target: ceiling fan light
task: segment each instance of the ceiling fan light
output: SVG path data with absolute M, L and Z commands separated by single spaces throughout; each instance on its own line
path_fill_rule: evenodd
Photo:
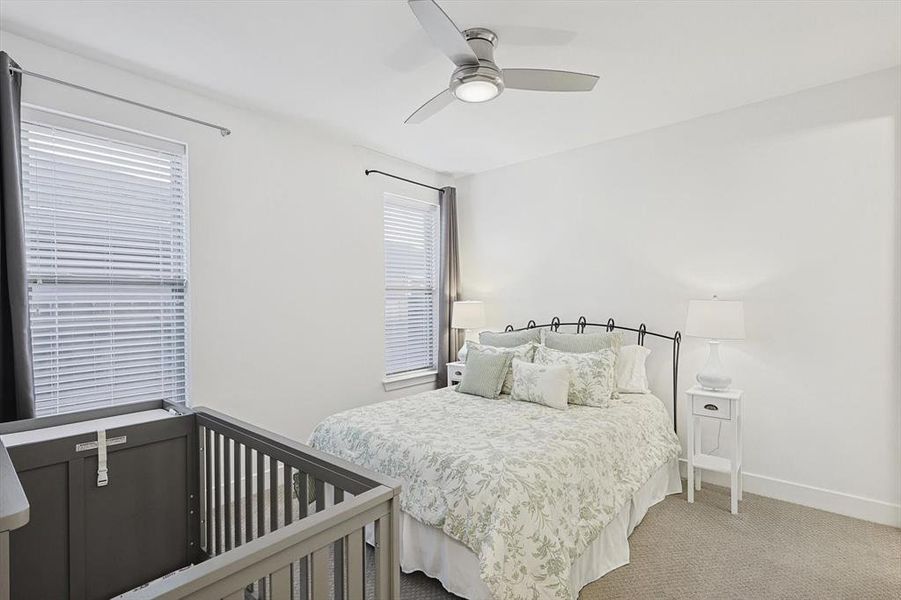
M 484 102 L 495 98 L 500 92 L 498 86 L 493 82 L 481 80 L 465 81 L 458 85 L 454 90 L 455 96 L 461 101 L 473 103 Z
M 492 64 L 484 61 L 477 66 L 467 66 L 457 69 L 452 75 L 449 88 L 455 97 L 461 101 L 469 103 L 477 103 L 489 101 L 497 97 L 504 90 L 504 83 L 500 71 Z

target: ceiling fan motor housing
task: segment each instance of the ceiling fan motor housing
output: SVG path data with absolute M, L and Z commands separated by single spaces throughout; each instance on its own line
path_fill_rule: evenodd
M 464 33 L 469 44 L 478 58 L 478 64 L 460 66 L 452 74 L 449 87 L 453 94 L 461 100 L 468 102 L 478 102 L 490 100 L 501 94 L 504 89 L 504 85 L 502 73 L 495 63 L 493 54 L 498 40 L 497 35 L 488 29 L 480 28 L 466 29 Z M 489 89 L 487 95 L 468 96 L 466 90 L 476 88 Z M 490 93 L 490 87 L 494 87 L 495 93 Z

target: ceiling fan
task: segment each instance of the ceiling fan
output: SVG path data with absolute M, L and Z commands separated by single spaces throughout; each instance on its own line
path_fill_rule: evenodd
M 405 124 L 419 124 L 457 100 L 472 103 L 484 102 L 494 99 L 506 89 L 517 89 L 537 91 L 576 92 L 592 91 L 599 77 L 596 75 L 545 69 L 500 69 L 494 61 L 494 51 L 498 42 L 498 36 L 487 28 L 471 28 L 461 32 L 448 16 L 434 0 L 408 0 L 409 6 L 432 41 L 456 66 L 451 76 L 449 87 L 422 105 L 405 120 Z

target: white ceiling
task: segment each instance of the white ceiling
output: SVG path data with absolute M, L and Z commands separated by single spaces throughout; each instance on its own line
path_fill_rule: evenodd
M 420 126 L 403 125 L 404 117 L 447 85 L 453 65 L 433 47 L 403 0 L 323 2 L 108 2 L 2 0 L 0 28 L 235 103 L 325 125 L 367 146 L 440 171 L 455 173 L 477 172 L 661 126 L 901 64 L 901 2 L 682 2 L 444 1 L 440 3 L 459 27 L 488 26 L 500 35 L 496 59 L 500 66 L 557 68 L 601 74 L 601 79 L 592 93 L 565 94 L 506 91 L 495 101 L 480 105 L 455 104 Z

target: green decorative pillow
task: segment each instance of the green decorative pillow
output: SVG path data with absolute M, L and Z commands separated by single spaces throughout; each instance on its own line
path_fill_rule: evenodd
M 561 333 L 548 330 L 542 332 L 542 343 L 551 349 L 573 353 L 586 353 L 609 349 L 615 353 L 615 364 L 619 359 L 620 352 L 624 341 L 622 332 L 566 333 Z M 619 391 L 614 387 L 612 398 L 619 398 Z
M 533 343 L 529 343 L 514 347 L 506 348 L 492 346 L 471 342 L 467 342 L 467 353 L 471 349 L 477 349 L 490 354 L 495 354 L 504 352 L 511 353 L 513 358 L 529 363 L 533 362 L 534 353 L 537 345 Z M 506 374 L 502 388 L 501 394 L 511 394 L 513 386 L 513 370 L 511 365 Z
M 481 332 L 479 335 L 479 341 L 481 344 L 498 347 L 513 347 L 522 345 L 530 342 L 539 343 L 541 338 L 541 329 L 537 328 L 533 328 L 520 331 L 504 332 Z
M 545 346 L 539 346 L 535 355 L 535 364 L 544 365 L 566 365 L 570 370 L 571 375 L 568 398 L 570 404 L 600 407 L 607 407 L 616 390 L 615 353 L 610 349 L 585 353 L 569 353 L 551 349 Z
M 606 349 L 611 349 L 618 355 L 623 343 L 623 334 L 619 332 L 575 333 L 561 333 L 548 330 L 543 333 L 542 338 L 543 343 L 549 348 L 565 352 L 578 353 L 595 352 Z
M 459 392 L 495 399 L 500 395 L 503 384 L 513 356 L 513 352 L 496 352 L 492 353 L 482 350 L 470 348 L 466 360 L 466 367 L 461 381 L 455 389 Z

